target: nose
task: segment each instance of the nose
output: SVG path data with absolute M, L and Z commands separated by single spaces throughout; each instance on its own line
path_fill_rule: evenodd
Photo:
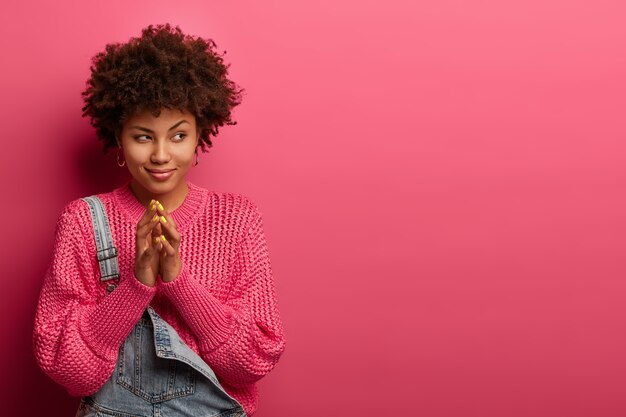
M 151 157 L 151 162 L 157 164 L 163 164 L 167 163 L 170 159 L 170 154 L 167 142 L 166 140 L 158 140 L 154 142 L 153 151 Z

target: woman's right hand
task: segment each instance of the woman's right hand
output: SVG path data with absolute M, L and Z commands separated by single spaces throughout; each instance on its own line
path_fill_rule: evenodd
M 156 210 L 147 207 L 146 211 L 138 223 L 136 231 L 136 252 L 134 272 L 136 279 L 145 285 L 152 287 L 156 284 L 156 278 L 159 272 L 159 251 L 154 242 L 154 237 L 160 235 L 160 231 L 156 227 L 160 222 L 152 220 L 156 214 Z

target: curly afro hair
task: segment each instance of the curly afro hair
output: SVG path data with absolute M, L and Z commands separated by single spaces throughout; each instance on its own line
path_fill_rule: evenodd
M 91 125 L 95 127 L 98 140 L 104 140 L 104 154 L 111 147 L 117 147 L 116 135 L 120 135 L 123 123 L 131 116 L 148 109 L 157 118 L 162 108 L 185 110 L 193 114 L 200 134 L 200 145 L 203 152 L 212 146 L 210 136 L 216 136 L 220 126 L 237 124 L 231 118 L 231 109 L 240 103 L 244 90 L 227 78 L 228 64 L 224 64 L 222 56 L 215 51 L 216 44 L 213 40 L 185 35 L 177 25 L 174 29 L 167 23 L 163 25 L 150 25 L 142 31 L 141 38 L 132 38 L 125 44 L 115 43 L 107 44 L 104 50 L 92 58 L 91 76 L 87 83 L 87 88 L 81 93 L 84 100 L 83 117 L 89 116 Z

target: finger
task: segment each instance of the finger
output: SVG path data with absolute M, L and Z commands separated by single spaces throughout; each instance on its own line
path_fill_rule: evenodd
M 159 219 L 161 224 L 162 232 L 161 234 L 165 235 L 169 241 L 169 242 L 173 248 L 178 249 L 180 245 L 181 235 L 176 229 L 172 222 L 162 215 Z
M 160 257 L 161 256 L 163 252 L 163 243 L 161 238 L 159 237 L 161 236 L 154 236 L 152 240 L 155 247 L 159 252 Z
M 158 217 L 154 218 L 153 216 L 149 222 L 140 226 L 138 223 L 136 234 L 136 248 L 139 250 L 143 250 L 145 246 L 146 237 L 147 239 L 152 232 L 152 231 L 158 224 Z
M 155 214 L 154 214 L 149 220 L 142 225 L 140 227 L 139 223 L 137 227 L 138 228 L 137 233 L 143 237 L 149 233 L 154 227 L 158 226 L 159 222 L 159 216 Z
M 148 266 L 155 255 L 155 251 L 152 247 L 152 245 L 146 249 L 146 250 L 142 252 L 139 258 L 139 264 L 143 266 Z
M 163 234 L 162 236 L 161 234 L 160 239 L 162 247 L 164 250 L 166 255 L 171 256 L 175 256 L 175 255 L 177 251 Z
M 162 227 L 162 225 L 157 220 L 156 224 L 157 223 L 152 230 L 152 236 L 154 237 L 158 237 L 163 234 Z
M 157 211 L 156 207 L 152 204 L 150 204 L 148 208 L 145 211 L 138 223 L 138 226 L 142 226 L 148 223 L 151 219 L 157 212 Z
M 160 235 L 162 235 L 157 232 L 157 227 L 154 227 L 151 232 L 150 241 L 153 247 L 159 251 L 160 251 L 160 248 L 158 246 L 160 243 Z
M 174 229 L 177 229 L 177 225 L 175 221 L 169 212 L 167 212 L 163 206 L 158 204 L 156 205 L 157 213 L 158 215 L 163 216 L 166 220 L 166 222 L 173 226 Z
M 150 240 L 152 245 L 159 254 L 160 254 L 161 250 L 162 252 L 160 236 L 162 235 L 161 226 L 156 222 L 157 223 L 151 231 L 151 233 Z

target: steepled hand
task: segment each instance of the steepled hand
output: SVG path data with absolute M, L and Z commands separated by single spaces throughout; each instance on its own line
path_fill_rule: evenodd
M 156 209 L 156 212 L 159 217 L 157 228 L 157 233 L 160 232 L 161 234 L 154 238 L 154 243 L 159 253 L 159 270 L 161 277 L 164 282 L 171 282 L 179 275 L 182 269 L 182 262 L 179 251 L 181 236 L 176 228 L 176 224 L 172 216 L 168 213 L 160 202 L 156 201 L 152 206 Z

